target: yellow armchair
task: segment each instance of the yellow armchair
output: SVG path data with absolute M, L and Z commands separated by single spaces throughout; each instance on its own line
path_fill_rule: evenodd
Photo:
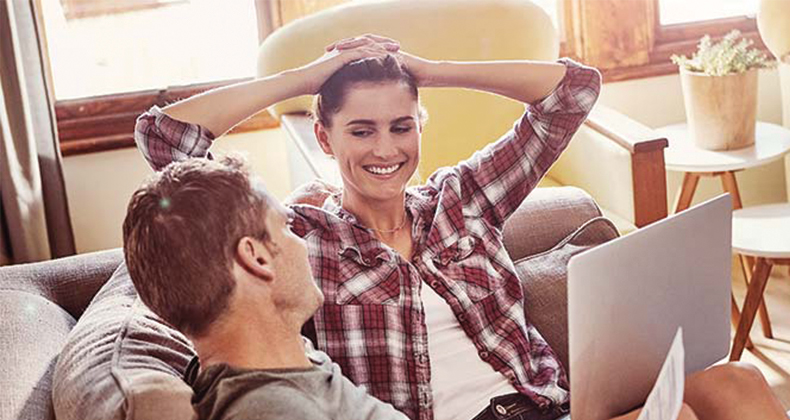
M 275 31 L 259 46 L 258 75 L 264 76 L 308 63 L 322 53 L 324 46 L 338 39 L 366 33 L 376 33 L 399 40 L 404 50 L 431 59 L 458 60 L 484 60 L 517 59 L 554 60 L 560 51 L 557 34 L 548 15 L 530 0 L 450 0 L 414 1 L 391 0 L 372 2 L 351 2 L 296 20 Z M 551 170 L 543 182 L 544 186 L 573 185 L 586 189 L 598 201 L 606 215 L 625 233 L 665 216 L 666 212 L 666 184 L 662 152 L 667 140 L 656 137 L 652 131 L 613 111 L 597 106 L 590 119 L 575 137 L 568 150 Z M 427 176 L 439 167 L 455 164 L 502 135 L 524 111 L 523 104 L 495 95 L 459 89 L 427 89 L 421 92 L 421 99 L 430 116 L 423 137 L 420 175 Z M 311 98 L 302 96 L 271 107 L 270 112 L 281 121 L 307 162 L 307 178 L 297 179 L 303 181 L 315 176 L 338 182 L 335 165 L 321 154 L 313 135 L 311 122 L 305 114 L 310 108 Z

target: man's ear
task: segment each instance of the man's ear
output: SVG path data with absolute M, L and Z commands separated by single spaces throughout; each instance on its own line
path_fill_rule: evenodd
M 335 156 L 328 141 L 328 135 L 324 126 L 319 121 L 315 121 L 314 126 L 314 134 L 317 140 L 319 145 L 325 154 L 331 156 Z
M 274 280 L 274 273 L 272 264 L 273 260 L 273 256 L 266 246 L 260 240 L 245 236 L 239 240 L 236 250 L 236 258 L 239 264 L 248 272 L 264 280 L 269 281 Z

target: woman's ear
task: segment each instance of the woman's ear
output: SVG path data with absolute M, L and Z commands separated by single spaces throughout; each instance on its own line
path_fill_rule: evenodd
M 334 157 L 334 154 L 329 143 L 328 139 L 328 135 L 326 129 L 320 121 L 316 121 L 314 124 L 314 133 L 319 145 L 325 154 Z
M 274 272 L 272 264 L 273 257 L 267 248 L 260 240 L 245 236 L 239 240 L 236 249 L 236 260 L 247 272 L 266 281 L 270 281 L 274 279 Z

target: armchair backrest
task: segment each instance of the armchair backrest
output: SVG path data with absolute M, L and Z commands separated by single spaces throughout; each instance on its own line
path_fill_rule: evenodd
M 429 59 L 446 60 L 474 60 L 519 59 L 552 60 L 558 56 L 559 46 L 557 35 L 549 16 L 530 0 L 442 0 L 420 1 L 386 0 L 373 2 L 353 2 L 334 7 L 294 21 L 273 32 L 259 47 L 258 74 L 264 76 L 306 64 L 322 54 L 325 46 L 336 40 L 367 33 L 374 33 L 397 39 L 404 50 Z M 421 99 L 430 116 L 423 135 L 420 175 L 427 176 L 438 167 L 455 164 L 505 133 L 524 111 L 523 104 L 493 95 L 457 89 L 430 89 L 421 92 Z M 270 111 L 277 117 L 286 113 L 310 111 L 311 97 L 301 97 L 275 105 Z

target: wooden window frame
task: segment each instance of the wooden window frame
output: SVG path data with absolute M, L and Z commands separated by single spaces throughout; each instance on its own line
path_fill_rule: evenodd
M 121 13 L 167 6 L 171 4 L 186 2 L 190 0 L 59 0 L 63 6 L 65 18 L 68 20 L 99 16 L 103 15 Z

